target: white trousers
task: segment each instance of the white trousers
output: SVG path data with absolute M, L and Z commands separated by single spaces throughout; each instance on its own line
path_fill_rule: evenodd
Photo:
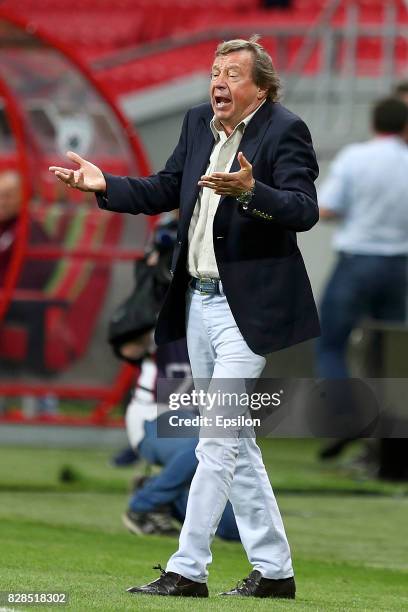
M 226 503 L 229 498 L 233 507 L 241 539 L 250 564 L 266 578 L 279 579 L 293 576 L 291 555 L 279 509 L 263 463 L 261 453 L 253 434 L 248 436 L 248 428 L 229 428 L 227 437 L 200 437 L 196 452 L 199 463 L 191 484 L 184 524 L 181 531 L 178 551 L 169 558 L 166 570 L 177 573 L 197 582 L 206 582 L 208 575 L 207 567 L 212 560 L 210 546 Z M 231 380 L 235 379 L 238 387 L 246 379 L 258 379 L 265 366 L 265 358 L 254 353 L 247 345 L 235 322 L 224 294 L 218 295 L 206 295 L 189 288 L 187 296 L 187 344 L 195 386 L 200 387 L 207 381 L 207 389 L 219 389 L 223 381 L 227 381 L 226 387 L 230 388 Z M 248 414 L 247 408 L 241 408 L 241 414 Z

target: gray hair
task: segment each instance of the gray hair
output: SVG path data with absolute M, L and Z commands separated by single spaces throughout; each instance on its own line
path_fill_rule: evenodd
M 281 85 L 279 76 L 273 65 L 272 59 L 263 46 L 258 43 L 259 35 L 253 35 L 249 40 L 241 39 L 234 39 L 220 43 L 216 49 L 215 56 L 226 55 L 236 51 L 247 50 L 251 52 L 253 56 L 253 68 L 252 75 L 254 83 L 262 89 L 267 90 L 267 97 L 270 101 L 275 102 L 279 99 L 279 94 Z

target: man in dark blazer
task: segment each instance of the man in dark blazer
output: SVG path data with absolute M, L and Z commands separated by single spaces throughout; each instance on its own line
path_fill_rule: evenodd
M 254 36 L 250 41 L 236 40 L 222 43 L 217 48 L 211 74 L 210 102 L 193 108 L 186 114 L 178 144 L 163 170 L 147 178 L 118 177 L 107 174 L 74 153 L 67 156 L 80 166 L 77 170 L 55 167 L 49 169 L 64 182 L 81 190 L 96 192 L 99 206 L 112 211 L 151 215 L 180 208 L 178 239 L 172 261 L 173 278 L 157 323 L 156 340 L 159 345 L 186 335 L 194 379 L 210 379 L 209 388 L 215 390 L 214 381 L 254 379 L 260 376 L 265 364 L 264 355 L 319 335 L 319 323 L 310 284 L 296 239 L 296 232 L 309 230 L 318 220 L 318 206 L 314 184 L 318 169 L 309 131 L 303 121 L 278 103 L 279 80 L 270 57 Z M 241 538 L 253 570 L 240 587 L 228 591 L 223 595 L 295 598 L 295 587 L 290 552 L 279 511 L 252 430 L 250 434 L 237 426 L 223 436 L 201 437 L 197 449 L 199 464 L 191 486 L 186 518 L 181 534 L 179 549 L 171 558 L 158 579 L 146 585 L 129 589 L 133 593 L 207 597 L 207 567 L 211 560 L 210 544 L 228 497 L 233 505 Z M 246 415 L 245 409 L 235 405 L 236 414 Z

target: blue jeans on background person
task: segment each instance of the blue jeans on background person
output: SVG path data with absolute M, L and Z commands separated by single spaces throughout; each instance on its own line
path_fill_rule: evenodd
M 338 261 L 325 290 L 321 304 L 321 324 L 322 334 L 317 343 L 317 375 L 329 379 L 347 378 L 349 375 L 346 360 L 347 343 L 351 332 L 364 317 L 369 316 L 374 319 L 405 322 L 406 318 L 407 284 L 407 256 L 356 255 L 356 254 L 340 253 Z
M 158 475 L 148 479 L 141 489 L 137 490 L 131 498 L 129 506 L 133 512 L 154 512 L 158 507 L 170 504 L 173 514 L 180 522 L 184 521 L 190 484 L 196 470 L 198 462 L 195 454 L 198 438 L 191 436 L 191 427 L 186 432 L 190 437 L 161 438 L 157 436 L 157 420 L 145 422 L 145 436 L 139 445 L 138 452 L 148 463 L 164 466 Z M 227 540 L 240 540 L 239 534 L 231 504 L 229 502 L 226 507 L 217 530 L 217 536 Z M 183 411 L 183 415 L 194 417 L 195 414 Z M 158 418 L 167 418 L 166 413 Z

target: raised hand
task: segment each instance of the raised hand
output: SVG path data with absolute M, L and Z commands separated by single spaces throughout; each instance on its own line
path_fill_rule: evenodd
M 82 191 L 89 192 L 106 191 L 106 182 L 102 172 L 97 166 L 82 158 L 77 154 L 69 150 L 66 155 L 72 161 L 78 164 L 79 168 L 75 170 L 54 166 L 49 166 L 49 171 L 55 174 L 55 176 L 68 186 Z
M 254 180 L 252 172 L 252 166 L 244 156 L 242 152 L 238 152 L 238 159 L 240 166 L 240 170 L 236 172 L 226 173 L 216 172 L 207 176 L 206 175 L 202 176 L 198 184 L 203 187 L 207 187 L 214 190 L 217 195 L 228 195 L 237 196 L 250 190 L 254 184 Z

